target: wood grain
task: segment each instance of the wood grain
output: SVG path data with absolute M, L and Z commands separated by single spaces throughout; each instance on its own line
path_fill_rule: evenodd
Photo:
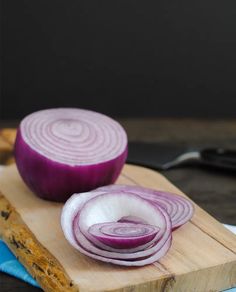
M 157 291 L 205 292 L 222 290 L 234 286 L 236 282 L 236 237 L 213 218 L 196 205 L 193 220 L 174 232 L 172 246 L 168 254 L 155 264 L 140 268 L 126 268 L 98 262 L 82 255 L 73 249 L 65 240 L 60 227 L 60 214 L 62 205 L 41 200 L 29 191 L 20 178 L 14 165 L 7 168 L 0 180 L 0 188 L 3 195 L 0 200 L 0 229 L 3 236 L 8 245 L 42 286 L 46 291 Z M 173 191 L 183 195 L 177 188 L 161 175 L 156 172 L 140 167 L 126 165 L 118 182 L 124 184 L 136 184 L 159 189 Z

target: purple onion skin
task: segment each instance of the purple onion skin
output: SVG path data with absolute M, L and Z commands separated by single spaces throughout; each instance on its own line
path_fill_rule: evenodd
M 40 154 L 34 150 L 26 143 L 22 137 L 20 128 L 19 126 L 17 133 L 14 152 L 17 168 L 22 178 L 26 184 L 35 194 L 44 199 L 59 202 L 64 202 L 74 193 L 86 192 L 98 187 L 114 183 L 118 177 L 126 160 L 128 152 L 128 148 L 127 146 L 122 154 L 114 159 L 104 162 L 92 165 L 72 166 L 53 161 Z

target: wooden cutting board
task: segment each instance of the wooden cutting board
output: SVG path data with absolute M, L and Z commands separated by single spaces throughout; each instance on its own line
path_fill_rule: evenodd
M 81 254 L 71 247 L 64 238 L 60 226 L 61 204 L 45 201 L 38 198 L 25 186 L 18 174 L 15 165 L 6 167 L 0 179 L 0 233 L 7 244 L 32 275 L 36 278 L 38 282 L 45 291 L 130 291 L 163 291 L 196 292 L 219 291 L 236 285 L 236 237 L 218 222 L 195 204 L 195 213 L 193 219 L 173 233 L 173 244 L 166 256 L 154 264 L 139 268 L 130 268 L 117 266 L 96 261 Z M 140 185 L 157 189 L 170 191 L 182 194 L 178 189 L 157 172 L 140 167 L 126 165 L 118 181 L 120 184 Z

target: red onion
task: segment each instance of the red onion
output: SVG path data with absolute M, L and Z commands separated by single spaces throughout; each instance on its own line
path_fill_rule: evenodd
M 123 166 L 127 156 L 127 137 L 125 131 L 117 122 L 106 116 L 98 113 L 86 110 L 71 108 L 59 108 L 55 109 L 43 110 L 32 114 L 23 119 L 18 130 L 15 146 L 15 158 L 18 169 L 25 183 L 39 196 L 45 199 L 57 201 L 64 201 L 70 197 L 74 192 L 82 192 L 91 190 L 99 186 L 110 184 L 116 180 Z
M 126 216 L 122 217 L 118 222 L 129 223 L 146 224 L 147 224 L 147 222 L 143 220 L 138 217 L 134 216 Z
M 167 192 L 156 190 L 154 190 L 138 186 L 116 185 L 109 185 L 111 186 L 106 186 L 98 188 L 98 191 L 105 191 L 114 192 L 112 191 L 129 192 L 135 194 L 155 204 L 164 208 L 169 215 L 171 219 L 172 225 L 172 230 L 177 228 L 185 223 L 190 220 L 193 214 L 193 206 L 190 201 L 179 195 Z M 128 217 L 125 222 L 134 222 L 133 219 Z
M 140 246 L 149 242 L 155 237 L 159 230 L 157 227 L 145 224 L 128 223 L 116 222 L 110 222 L 108 223 L 101 223 L 92 225 L 88 230 L 89 233 L 99 241 L 109 246 L 116 248 L 131 248 Z
M 168 215 L 165 210 L 134 194 L 127 192 L 107 192 L 93 191 L 88 193 L 75 194 L 68 200 L 63 208 L 61 219 L 62 228 L 66 238 L 75 248 L 86 255 L 99 260 L 125 266 L 139 266 L 149 264 L 157 260 L 165 254 L 169 248 L 171 243 L 171 223 Z M 117 238 L 112 240 L 110 235 L 109 242 L 100 241 L 101 237 L 96 239 L 90 231 L 97 228 L 96 225 L 109 223 L 110 227 L 112 226 L 112 221 L 115 227 L 119 220 L 127 216 L 138 217 L 147 224 L 132 223 L 135 224 L 145 226 L 150 230 L 155 227 L 154 234 L 144 241 L 141 235 L 137 235 L 135 241 L 132 239 L 129 243 L 130 234 L 120 236 L 124 242 L 126 237 L 126 243 L 121 245 L 117 244 L 118 233 L 115 234 Z M 127 227 L 127 223 L 118 222 Z M 111 245 L 113 249 L 109 250 Z M 99 241 L 102 245 L 98 245 Z
M 161 258 L 167 252 L 171 245 L 171 229 L 174 229 L 187 222 L 193 216 L 193 207 L 190 201 L 178 195 L 166 192 L 153 190 L 137 186 L 109 185 L 111 186 L 101 187 L 93 191 L 86 193 L 74 194 L 66 203 L 63 208 L 61 218 L 62 229 L 66 238 L 72 246 L 84 254 L 95 259 L 110 263 L 127 266 L 140 266 L 149 264 L 154 262 Z

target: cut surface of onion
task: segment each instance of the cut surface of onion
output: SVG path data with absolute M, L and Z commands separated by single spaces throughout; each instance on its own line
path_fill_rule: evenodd
M 58 108 L 39 111 L 29 115 L 23 119 L 18 129 L 15 147 L 15 157 L 18 170 L 26 184 L 39 196 L 45 199 L 57 201 L 66 201 L 73 193 L 89 191 L 103 185 L 111 184 L 115 181 L 120 173 L 125 161 L 127 157 L 127 136 L 121 125 L 114 120 L 102 114 L 96 112 L 74 108 Z
M 151 189 L 138 186 L 118 185 L 109 185 L 111 186 L 106 186 L 98 188 L 97 190 L 103 192 L 101 191 L 108 192 L 118 192 L 116 191 L 125 192 L 129 192 L 137 195 L 161 207 L 166 210 L 169 215 L 171 219 L 172 225 L 172 229 L 175 229 L 179 227 L 190 220 L 193 214 L 193 204 L 187 199 L 179 195 L 168 192 L 156 190 Z M 130 221 L 128 222 L 133 222 L 129 217 L 125 219 Z
M 171 222 L 168 214 L 164 209 L 137 195 L 130 192 L 119 191 L 107 192 L 103 191 L 95 191 L 73 195 L 66 203 L 63 208 L 61 219 L 62 229 L 66 238 L 71 244 L 74 247 L 82 253 L 95 259 L 110 263 L 127 266 L 140 266 L 152 263 L 165 255 L 171 244 Z

